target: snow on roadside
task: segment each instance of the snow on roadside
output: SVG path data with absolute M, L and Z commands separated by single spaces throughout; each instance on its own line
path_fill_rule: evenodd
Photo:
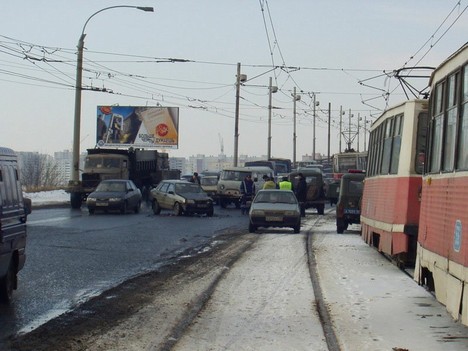
M 23 196 L 32 199 L 32 206 L 39 205 L 48 205 L 65 203 L 69 202 L 70 195 L 63 190 L 54 190 L 52 191 L 31 192 L 27 193 L 24 191 Z

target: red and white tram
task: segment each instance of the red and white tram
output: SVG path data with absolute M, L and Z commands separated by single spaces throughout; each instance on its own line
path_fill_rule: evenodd
M 419 195 L 422 180 L 428 116 L 428 100 L 412 100 L 407 101 L 384 112 L 371 126 L 370 133 L 368 156 L 368 164 L 361 205 L 361 235 L 368 244 L 374 246 L 381 252 L 393 258 L 400 266 L 413 265 L 415 261 L 420 206 Z
M 427 162 L 422 184 L 421 208 L 415 271 L 415 280 L 426 285 L 435 292 L 436 298 L 443 303 L 455 319 L 460 319 L 463 324 L 468 325 L 468 43 L 444 61 L 433 73 L 430 82 L 431 88 Z

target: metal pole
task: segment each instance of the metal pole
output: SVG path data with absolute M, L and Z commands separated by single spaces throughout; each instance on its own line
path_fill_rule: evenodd
M 236 97 L 235 116 L 235 120 L 234 141 L 234 159 L 233 161 L 235 168 L 238 164 L 238 149 L 239 127 L 239 105 L 240 83 L 240 78 L 241 64 L 237 62 L 236 90 Z
M 360 113 L 358 113 L 357 126 L 357 152 L 361 151 L 360 150 L 360 140 L 359 136 L 360 130 Z
M 339 153 L 341 153 L 342 149 L 342 118 L 343 114 L 342 107 L 340 104 L 340 114 L 339 131 Z
M 315 145 L 316 147 L 316 96 L 314 92 L 313 95 L 313 153 L 312 151 L 313 156 L 313 160 L 315 160 L 316 159 L 315 154 L 316 150 Z
M 272 140 L 271 132 L 271 128 L 272 108 L 272 77 L 269 77 L 269 96 L 268 113 L 269 111 L 268 120 L 268 145 L 267 156 L 269 160 L 271 157 L 271 138 Z
M 364 150 L 362 151 L 366 152 L 367 148 L 366 150 L 366 142 L 367 126 L 367 116 L 364 116 Z
M 329 103 L 328 106 L 328 141 L 327 156 L 327 160 L 331 159 L 330 158 L 330 133 L 331 115 L 331 103 Z
M 295 168 L 296 162 L 296 87 L 294 87 L 293 92 L 293 164 Z
M 348 138 L 348 151 L 351 151 L 351 143 L 352 145 L 351 138 L 351 109 L 349 109 L 349 121 Z

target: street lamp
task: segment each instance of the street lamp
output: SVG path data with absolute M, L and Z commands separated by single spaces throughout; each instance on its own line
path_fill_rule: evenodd
M 234 163 L 234 167 L 237 167 L 238 163 L 238 148 L 239 128 L 239 112 L 240 88 L 240 84 L 246 81 L 247 80 L 247 76 L 245 74 L 241 74 L 241 63 L 237 63 L 236 87 L 236 96 L 235 115 L 235 119 L 234 142 Z
M 75 97 L 74 124 L 73 142 L 72 163 L 71 177 L 69 185 L 72 187 L 79 185 L 79 170 L 80 140 L 81 105 L 82 80 L 83 60 L 83 54 L 85 34 L 85 30 L 86 26 L 92 17 L 103 11 L 116 8 L 132 8 L 148 12 L 154 12 L 153 7 L 145 7 L 125 5 L 118 5 L 104 8 L 92 14 L 86 21 L 83 27 L 83 29 L 77 45 L 78 50 L 77 57 L 77 67 L 76 76 Z M 71 196 L 72 208 L 74 204 L 81 203 L 81 194 L 71 191 Z M 80 199 L 75 198 L 79 195 Z

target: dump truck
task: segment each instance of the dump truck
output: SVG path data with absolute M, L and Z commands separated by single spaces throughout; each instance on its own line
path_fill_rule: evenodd
M 67 191 L 70 193 L 70 203 L 72 208 L 79 209 L 90 193 L 94 191 L 97 186 L 102 180 L 109 179 L 128 179 L 133 181 L 140 190 L 144 196 L 149 193 L 150 188 L 157 185 L 163 179 L 180 179 L 180 170 L 169 170 L 169 158 L 167 153 L 161 153 L 154 149 L 150 150 L 145 149 L 133 148 L 125 149 L 95 148 L 93 149 L 88 149 L 83 172 L 80 180 L 76 182 L 70 181 Z

